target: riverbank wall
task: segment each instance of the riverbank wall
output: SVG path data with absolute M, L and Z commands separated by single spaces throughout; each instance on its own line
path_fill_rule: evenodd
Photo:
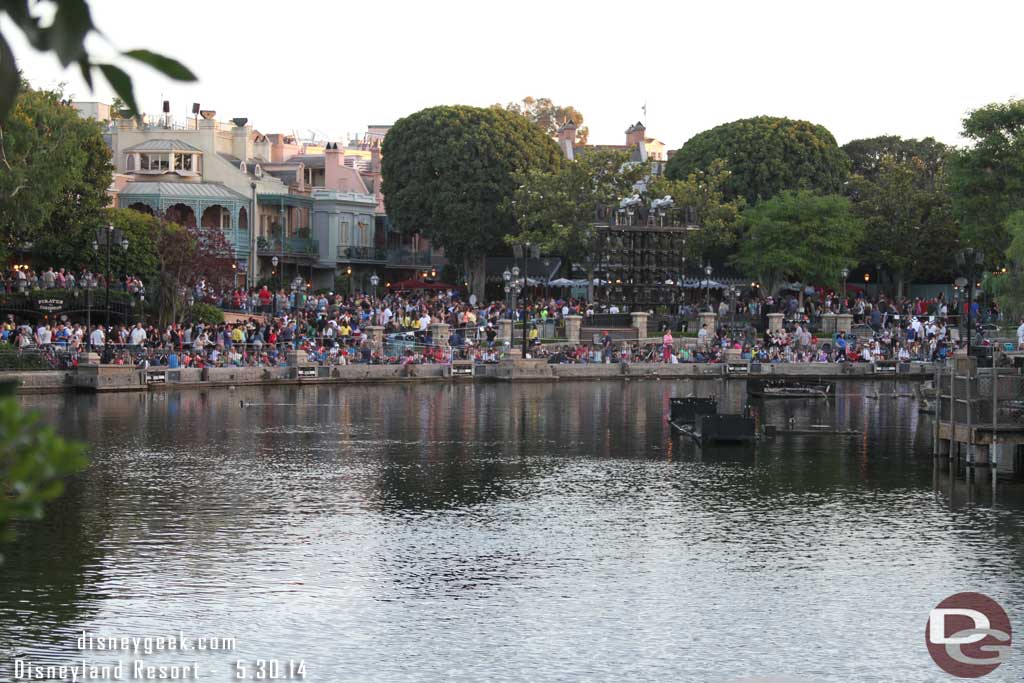
M 492 364 L 421 365 L 407 366 L 390 365 L 296 366 L 261 368 L 239 368 L 171 369 L 160 367 L 144 369 L 112 365 L 84 365 L 72 371 L 0 372 L 0 381 L 18 380 L 20 393 L 151 391 L 167 389 L 220 388 L 248 385 L 317 384 L 351 384 L 397 382 L 535 381 L 546 382 L 565 380 L 606 380 L 721 379 L 732 380 L 776 378 L 814 381 L 891 379 L 924 380 L 934 377 L 935 367 L 932 363 L 864 364 L 762 364 L 745 362 L 704 364 L 623 363 L 549 364 L 541 360 L 515 360 Z

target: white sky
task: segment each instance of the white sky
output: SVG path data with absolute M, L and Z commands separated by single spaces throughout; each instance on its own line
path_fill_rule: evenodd
M 643 117 L 641 106 L 648 102 L 647 132 L 675 149 L 696 133 L 723 122 L 763 114 L 805 119 L 827 126 L 840 142 L 887 133 L 959 143 L 960 120 L 969 109 L 1021 95 L 1020 27 L 1024 24 L 1024 2 L 913 2 L 909 0 L 697 2 L 683 0 L 558 3 L 520 0 L 511 3 L 441 0 L 375 0 L 371 2 L 248 0 L 91 0 L 94 21 L 116 49 L 148 48 L 180 59 L 200 77 L 198 84 L 180 85 L 124 60 L 116 62 L 135 76 L 137 100 L 145 113 L 159 113 L 162 99 L 170 99 L 174 116 L 185 115 L 196 101 L 225 120 L 243 115 L 263 133 L 316 130 L 336 140 L 436 104 L 490 105 L 531 95 L 573 105 L 584 114 L 593 142 L 622 144 L 626 127 Z M 75 99 L 109 101 L 112 95 L 103 82 L 92 95 L 75 70 L 63 71 L 54 57 L 34 54 L 6 20 L 1 24 L 28 79 L 40 87 L 66 82 Z M 112 47 L 96 36 L 89 45 L 100 54 L 112 55 Z

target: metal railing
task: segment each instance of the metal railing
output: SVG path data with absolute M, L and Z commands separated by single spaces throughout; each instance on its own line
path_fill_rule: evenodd
M 389 254 L 388 250 L 382 248 L 366 246 L 346 245 L 338 245 L 337 250 L 337 256 L 339 260 L 352 261 L 386 262 Z
M 432 251 L 415 251 L 403 249 L 393 249 L 388 251 L 387 262 L 389 265 L 400 266 L 423 266 L 430 265 L 432 261 Z
M 315 255 L 319 253 L 319 242 L 308 238 L 292 237 L 284 239 L 283 250 L 281 240 L 276 238 L 272 239 L 260 238 L 257 245 L 259 253 L 271 255 L 281 253 L 293 255 Z

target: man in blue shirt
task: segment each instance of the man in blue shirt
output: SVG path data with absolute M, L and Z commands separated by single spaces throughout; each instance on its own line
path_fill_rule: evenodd
M 843 332 L 836 333 L 834 340 L 834 344 L 837 351 L 837 362 L 845 360 L 846 356 L 847 341 Z

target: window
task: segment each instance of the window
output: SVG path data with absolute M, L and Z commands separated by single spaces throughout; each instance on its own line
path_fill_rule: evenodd
M 134 153 L 130 153 L 126 155 L 125 168 L 126 172 L 133 172 L 135 169 L 135 157 Z
M 193 154 L 174 154 L 174 169 L 177 171 L 193 171 Z
M 140 169 L 144 171 L 165 171 L 169 170 L 169 162 L 168 155 L 164 154 L 145 154 L 140 154 Z

